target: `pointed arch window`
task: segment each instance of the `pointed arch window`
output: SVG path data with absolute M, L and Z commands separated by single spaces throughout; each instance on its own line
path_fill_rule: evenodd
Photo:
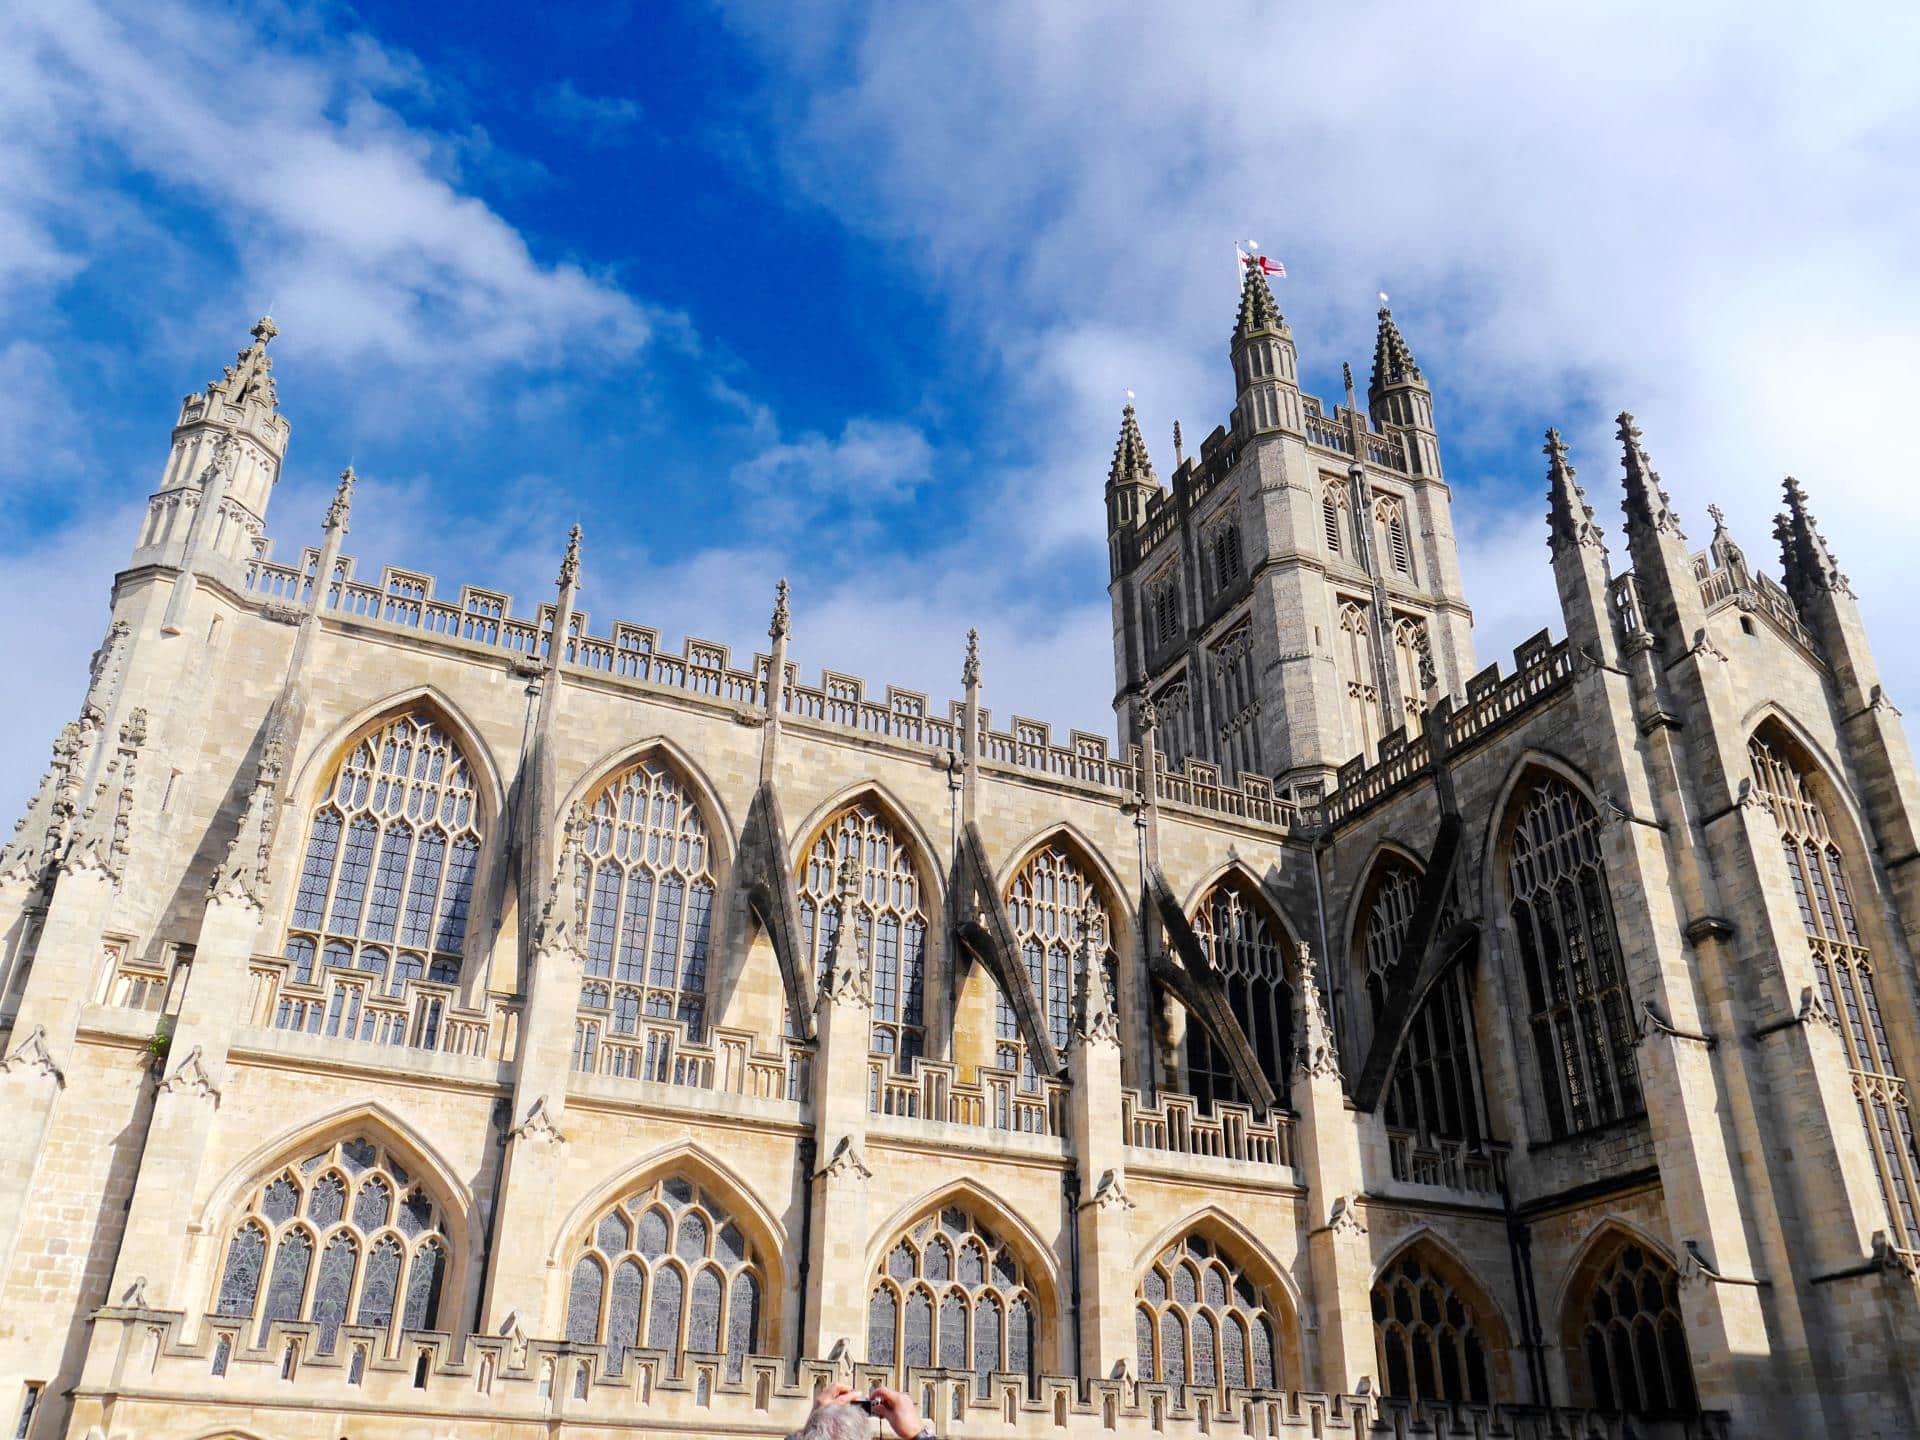
M 1148 593 L 1148 606 L 1154 649 L 1161 650 L 1170 646 L 1180 637 L 1181 621 L 1178 576 L 1176 571 L 1150 587 Z
M 1208 548 L 1212 559 L 1216 594 L 1223 592 L 1240 578 L 1243 571 L 1243 561 L 1241 537 L 1238 523 L 1230 520 L 1216 524 L 1208 537 Z
M 1411 551 L 1403 504 L 1396 496 L 1382 496 L 1376 499 L 1374 506 L 1374 517 L 1382 543 L 1381 551 L 1394 572 L 1412 579 L 1413 571 Z
M 385 1148 L 366 1138 L 352 1136 L 275 1173 L 252 1192 L 232 1230 L 210 1314 L 258 1321 L 257 1342 L 264 1344 L 273 1321 L 313 1321 L 319 1328 L 319 1353 L 332 1353 L 341 1326 L 349 1324 L 385 1331 L 431 1329 L 439 1323 L 443 1288 L 450 1273 L 450 1247 L 438 1202 Z
M 1427 709 L 1427 698 L 1439 682 L 1432 658 L 1428 627 L 1424 620 L 1411 615 L 1396 615 L 1393 628 L 1394 664 L 1410 729 L 1416 724 L 1418 716 Z
M 1371 619 L 1368 607 L 1360 601 L 1347 599 L 1339 603 L 1335 660 L 1345 690 L 1351 740 L 1359 744 L 1357 754 L 1368 756 L 1373 754 L 1380 732 L 1380 702 Z
M 860 870 L 860 890 L 854 902 L 855 948 L 868 974 L 874 999 L 870 1045 L 875 1053 L 893 1056 L 902 1074 L 925 1049 L 925 1001 L 929 918 L 924 881 L 907 838 L 872 803 L 860 802 L 842 809 L 821 828 L 810 845 L 799 878 L 799 906 L 804 949 L 816 975 L 842 919 L 836 880 L 841 860 L 853 858 Z
M 1204 1236 L 1190 1234 L 1157 1257 L 1144 1273 L 1136 1293 L 1136 1362 L 1140 1380 L 1215 1390 L 1287 1388 L 1277 1357 L 1278 1324 L 1281 1313 L 1233 1257 Z
M 326 966 L 373 975 L 372 991 L 398 994 L 412 977 L 450 984 L 458 980 L 482 835 L 480 809 L 467 759 L 441 724 L 423 713 L 407 713 L 384 721 L 352 746 L 330 776 L 309 827 L 284 948 L 296 983 L 313 983 L 316 952 Z M 322 1005 L 283 999 L 274 1023 L 281 1028 L 321 1029 Z M 355 991 L 349 1006 L 358 1017 L 361 996 Z M 369 1013 L 362 1038 L 373 1038 Z M 337 1013 L 328 1033 L 339 1033 Z
M 1549 776 L 1521 786 L 1510 810 L 1507 876 L 1511 919 L 1526 983 L 1532 1035 L 1548 1119 L 1553 1135 L 1566 1135 L 1637 1114 L 1644 1108 L 1635 1064 L 1632 1007 L 1601 851 L 1598 816 L 1586 798 L 1563 780 Z
M 725 1354 L 729 1376 L 737 1379 L 760 1340 L 768 1258 L 757 1255 L 741 1227 L 711 1193 L 678 1176 L 656 1180 L 606 1209 L 578 1243 L 570 1279 L 565 1338 L 576 1343 L 608 1346 L 607 1371 L 620 1374 L 630 1348 L 642 1346 L 668 1355 L 676 1372 L 683 1354 Z
M 1491 1401 L 1490 1355 L 1484 1322 L 1472 1300 L 1418 1244 L 1390 1265 L 1375 1283 L 1370 1298 L 1384 1395 L 1414 1401 L 1485 1404 Z
M 581 848 L 589 869 L 582 1008 L 612 1011 L 612 1035 L 637 1035 L 644 1019 L 683 1023 L 688 1041 L 701 1044 L 706 1029 L 707 979 L 715 896 L 711 835 L 700 807 L 678 775 L 656 757 L 631 765 L 608 780 L 587 802 Z M 599 1046 L 602 1064 L 627 1056 L 622 1046 Z
M 1038 1373 L 1043 1339 L 1040 1309 L 1025 1266 L 1015 1251 L 965 1207 L 950 1205 L 916 1223 L 886 1251 L 873 1278 L 869 1301 L 867 1361 L 888 1368 L 899 1378 L 907 1369 L 939 1366 L 973 1372 L 983 1395 L 991 1376 L 1010 1373 L 1031 1382 Z
M 1325 545 L 1329 554 L 1338 555 L 1343 553 L 1342 533 L 1344 515 L 1347 507 L 1344 491 L 1339 482 L 1330 482 L 1323 488 L 1322 501 L 1322 515 Z
M 1016 874 L 1005 895 L 1015 938 L 1056 1049 L 1063 1053 L 1068 1042 L 1078 928 L 1082 909 L 1092 900 L 1100 912 L 1100 934 L 1107 939 L 1101 965 L 1111 1000 L 1116 955 L 1111 943 L 1113 929 L 1110 907 L 1084 866 L 1057 841 L 1035 850 Z M 996 1066 L 1020 1072 L 1025 1088 L 1037 1088 L 1038 1077 L 1019 1027 L 1015 1009 L 1004 992 L 996 989 Z
M 1886 1204 L 1896 1248 L 1909 1252 L 1920 1251 L 1920 1163 L 1907 1088 L 1893 1057 L 1877 993 L 1875 960 L 1862 935 L 1844 857 L 1811 780 L 1813 766 L 1783 734 L 1767 730 L 1750 739 L 1749 754 L 1756 789 L 1776 821 L 1782 858 L 1791 883 L 1808 945 L 1818 996 L 1840 1025 L 1856 1097 Z
M 1278 1096 L 1287 1094 L 1292 1036 L 1291 988 L 1285 977 L 1281 925 L 1269 906 L 1244 877 L 1236 873 L 1225 876 L 1203 896 L 1192 923 L 1196 935 L 1222 979 L 1232 1011 L 1251 1045 L 1258 1064 Z M 1197 1020 L 1190 1016 L 1184 1044 L 1190 1090 L 1206 1105 L 1222 1101 L 1247 1102 L 1225 1053 Z
M 1621 1241 L 1605 1264 L 1594 1271 L 1579 1306 L 1579 1352 L 1584 1359 L 1595 1408 L 1654 1417 L 1693 1415 L 1697 1409 L 1696 1389 L 1678 1299 L 1678 1273 L 1663 1257 L 1637 1242 Z

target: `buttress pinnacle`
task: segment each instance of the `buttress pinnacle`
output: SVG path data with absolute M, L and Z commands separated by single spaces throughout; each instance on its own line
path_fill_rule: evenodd
M 1576 470 L 1567 460 L 1568 450 L 1557 428 L 1548 428 L 1543 452 L 1550 460 L 1549 474 L 1550 508 L 1547 518 L 1549 526 L 1549 548 L 1556 554 L 1568 546 L 1591 546 L 1605 552 L 1601 529 L 1594 521 L 1594 512 L 1576 478 Z
M 1623 446 L 1625 508 L 1629 530 L 1639 526 L 1661 534 L 1671 532 L 1677 539 L 1685 540 L 1669 499 L 1641 444 L 1641 433 L 1630 412 L 1619 413 L 1617 435 Z
M 1158 481 L 1137 421 L 1133 405 L 1129 402 L 1124 408 L 1122 424 L 1109 474 L 1109 486 L 1119 486 L 1137 484 L 1158 487 Z
M 1811 591 L 1836 591 L 1852 596 L 1850 581 L 1840 570 L 1825 538 L 1819 531 L 1805 492 L 1795 477 L 1789 476 L 1782 482 L 1787 509 L 1775 516 L 1774 534 L 1781 544 L 1783 577 L 1787 591 L 1798 601 Z

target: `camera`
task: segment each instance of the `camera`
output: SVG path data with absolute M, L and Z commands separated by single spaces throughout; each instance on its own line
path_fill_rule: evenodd
M 871 1415 L 873 1412 L 874 1398 L 870 1395 L 855 1398 L 849 1401 L 849 1405 Z

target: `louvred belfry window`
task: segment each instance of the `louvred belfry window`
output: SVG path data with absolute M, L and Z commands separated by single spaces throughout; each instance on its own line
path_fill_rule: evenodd
M 706 1029 L 707 971 L 714 915 L 713 843 L 699 807 L 677 775 L 659 760 L 645 760 L 618 773 L 588 802 L 581 847 L 589 869 L 582 1005 L 592 1011 L 610 1010 L 609 1036 L 636 1035 L 644 1018 L 683 1022 L 689 1042 L 701 1043 Z M 603 1049 L 602 1055 L 626 1055 L 616 1046 Z
M 1643 1105 L 1636 1067 L 1631 1003 L 1600 847 L 1598 816 L 1586 798 L 1561 779 L 1544 778 L 1524 786 L 1515 798 L 1508 860 L 1509 912 L 1527 987 L 1531 1030 L 1547 1116 L 1554 1135 L 1570 1134 L 1639 1113 Z
M 982 1394 L 994 1374 L 1012 1374 L 1030 1380 L 1038 1373 L 1041 1341 L 1037 1302 L 1024 1265 L 1014 1250 L 965 1208 L 950 1205 L 916 1224 L 888 1249 L 873 1280 L 869 1303 L 867 1361 L 890 1368 L 898 1378 L 909 1368 L 940 1367 L 974 1373 Z
M 741 1227 L 714 1197 L 683 1177 L 655 1181 L 605 1210 L 579 1244 L 571 1273 L 565 1337 L 574 1343 L 607 1345 L 609 1373 L 621 1373 L 629 1348 L 643 1348 L 668 1354 L 676 1371 L 683 1353 L 725 1355 L 730 1377 L 739 1378 L 745 1359 L 759 1344 L 764 1287 L 763 1257 L 756 1254 Z
M 1111 918 L 1088 874 L 1066 849 L 1054 843 L 1036 850 L 1015 876 L 1006 897 L 1017 944 L 1054 1045 L 1064 1055 L 1069 1033 L 1078 926 L 1083 908 L 1091 898 L 1101 905 L 1100 935 L 1107 940 L 1101 966 L 1111 993 L 1114 959 Z M 1023 1085 L 1032 1090 L 1039 1081 L 1011 1002 L 1003 991 L 996 989 L 996 1066 L 1021 1072 Z
M 1252 1047 L 1255 1058 L 1277 1097 L 1288 1094 L 1292 1028 L 1291 988 L 1286 979 L 1279 922 L 1266 903 L 1240 874 L 1229 874 L 1207 892 L 1192 919 L 1193 929 L 1223 981 L 1231 1008 Z M 1227 1057 L 1196 1017 L 1188 1016 L 1185 1046 L 1190 1089 L 1201 1102 L 1247 1102 Z
M 1756 790 L 1766 802 L 1778 826 L 1780 850 L 1810 950 L 1815 984 L 1821 1001 L 1840 1024 L 1856 1100 L 1883 1193 L 1895 1247 L 1910 1253 L 1920 1251 L 1920 1164 L 1906 1083 L 1895 1063 L 1877 994 L 1875 957 L 1864 942 L 1843 855 L 1809 780 L 1810 767 L 1784 737 L 1755 736 L 1748 747 Z
M 481 816 L 467 759 L 441 725 L 425 714 L 411 713 L 388 719 L 353 745 L 329 779 L 311 821 L 291 913 L 285 951 L 292 981 L 311 984 L 321 978 L 315 964 L 367 973 L 372 990 L 398 994 L 408 979 L 457 982 L 481 843 Z M 283 1028 L 321 1028 L 321 1005 L 284 1001 L 275 1022 Z M 336 1012 L 328 1033 L 336 1033 L 340 1016 Z
M 816 975 L 843 919 L 837 877 L 841 860 L 851 858 L 858 867 L 859 889 L 852 903 L 856 951 L 867 970 L 873 997 L 871 1045 L 875 1053 L 893 1056 L 897 1070 L 905 1074 L 925 1047 L 925 996 L 929 918 L 922 879 L 907 840 L 873 804 L 861 802 L 841 810 L 822 827 L 810 845 L 799 878 L 799 906 L 804 950 Z
M 264 1344 L 273 1321 L 312 1321 L 319 1327 L 319 1353 L 332 1353 L 341 1325 L 366 1326 L 382 1331 L 432 1329 L 441 1321 L 442 1289 L 450 1272 L 449 1250 L 438 1203 L 390 1153 L 366 1138 L 354 1137 L 330 1146 L 275 1174 L 251 1194 L 246 1210 L 232 1228 L 211 1314 L 259 1321 L 255 1342 Z
M 1211 1241 L 1199 1235 L 1190 1235 L 1158 1256 L 1143 1275 L 1136 1297 L 1136 1363 L 1141 1381 L 1215 1389 L 1279 1390 L 1284 1383 L 1276 1356 L 1276 1309 L 1239 1263 Z

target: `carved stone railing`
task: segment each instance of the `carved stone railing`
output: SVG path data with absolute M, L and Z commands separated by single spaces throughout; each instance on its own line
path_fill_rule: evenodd
M 1409 1184 L 1438 1186 L 1492 1196 L 1499 1195 L 1505 1183 L 1507 1159 L 1511 1146 L 1496 1141 L 1473 1144 L 1459 1140 L 1424 1138 L 1409 1130 L 1391 1128 L 1387 1130 L 1391 1171 L 1394 1180 Z
M 629 1031 L 618 1029 L 612 1013 L 604 1008 L 582 1007 L 577 1016 L 570 1068 L 575 1072 L 773 1100 L 807 1101 L 810 1095 L 812 1046 L 786 1038 L 779 1039 L 771 1052 L 760 1049 L 753 1031 L 715 1026 L 702 1041 L 691 1040 L 685 1022 L 661 1018 L 640 1018 Z
M 1122 1095 L 1123 1132 L 1129 1144 L 1143 1148 L 1257 1164 L 1289 1167 L 1294 1164 L 1293 1116 L 1281 1111 L 1272 1112 L 1265 1120 L 1255 1120 L 1251 1107 L 1218 1101 L 1207 1112 L 1193 1096 L 1164 1094 L 1158 1106 L 1148 1106 L 1138 1091 L 1128 1089 Z
M 1265 776 L 1244 774 L 1232 785 L 1221 780 L 1219 767 L 1188 756 L 1181 770 L 1168 770 L 1163 763 L 1156 776 L 1156 796 L 1160 800 L 1267 825 L 1292 827 L 1302 820 L 1300 808 L 1293 800 L 1274 795 L 1272 782 Z
M 913 1060 L 907 1073 L 898 1072 L 894 1056 L 876 1054 L 869 1056 L 869 1106 L 872 1113 L 1038 1135 L 1064 1136 L 1067 1132 L 1068 1085 L 1049 1078 L 1038 1078 L 1029 1089 L 1017 1071 L 993 1067 L 980 1067 L 973 1082 L 960 1081 L 960 1066 L 945 1062 Z
M 255 1026 L 318 1037 L 423 1051 L 510 1060 L 516 1049 L 520 1009 L 519 1004 L 494 998 L 485 1011 L 458 1008 L 455 986 L 418 979 L 407 980 L 396 994 L 369 972 L 321 967 L 306 984 L 295 977 L 288 962 L 277 956 L 255 956 L 250 965 L 252 988 L 249 1015 Z

